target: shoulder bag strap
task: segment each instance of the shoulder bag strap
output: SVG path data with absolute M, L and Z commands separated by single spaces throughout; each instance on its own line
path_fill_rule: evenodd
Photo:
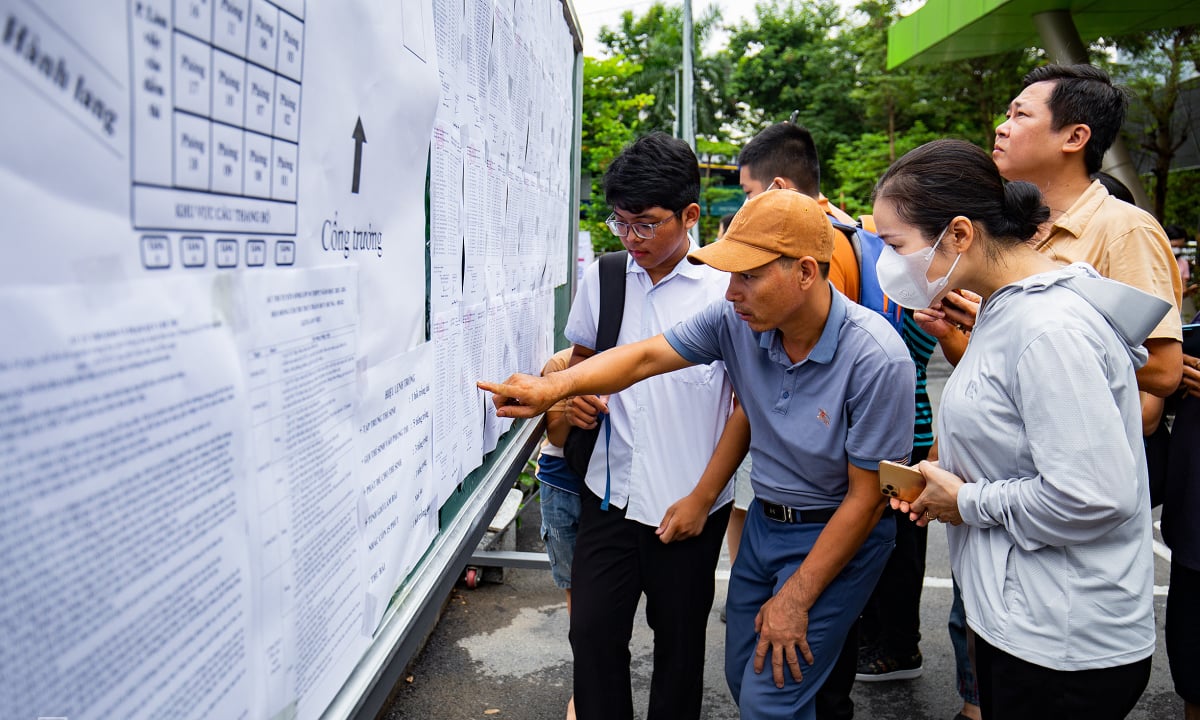
M 596 346 L 595 351 L 599 352 L 615 347 L 622 322 L 625 298 L 626 274 L 628 252 L 624 251 L 605 254 L 599 260 L 599 289 L 600 295 Z

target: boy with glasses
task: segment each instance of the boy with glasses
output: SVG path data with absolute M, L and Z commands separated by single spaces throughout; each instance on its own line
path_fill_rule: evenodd
M 732 408 L 732 391 L 722 363 L 718 362 L 656 377 L 609 396 L 575 396 L 567 407 L 567 418 L 575 427 L 590 428 L 606 413 L 581 490 L 581 511 L 573 565 L 570 638 L 574 656 L 575 713 L 580 720 L 633 718 L 629 644 L 639 599 L 645 593 L 647 622 L 654 631 L 654 665 L 650 688 L 648 720 L 700 718 L 706 626 L 714 594 L 714 573 L 728 516 L 731 490 L 726 484 L 748 444 L 748 427 L 742 415 L 740 450 L 726 451 L 706 472 L 723 474 L 719 492 L 700 501 L 692 495 L 721 439 Z M 617 346 L 655 336 L 723 296 L 726 276 L 712 268 L 690 264 L 684 259 L 696 246 L 686 233 L 700 219 L 698 159 L 686 143 L 660 133 L 638 139 L 613 161 L 604 177 L 605 198 L 614 211 L 606 222 L 628 252 L 624 309 Z M 564 334 L 574 345 L 572 365 L 595 353 L 600 306 L 599 262 L 586 270 L 571 309 Z

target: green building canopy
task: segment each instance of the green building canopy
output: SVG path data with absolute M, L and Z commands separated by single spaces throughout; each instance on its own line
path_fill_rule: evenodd
M 1030 47 L 1041 47 L 1041 40 L 1032 16 L 1046 11 L 1065 10 L 1070 12 L 1080 36 L 1085 43 L 1104 36 L 1120 35 L 1200 23 L 1200 0 L 928 0 L 921 8 L 899 21 L 888 31 L 888 69 L 907 64 L 930 64 L 990 55 Z

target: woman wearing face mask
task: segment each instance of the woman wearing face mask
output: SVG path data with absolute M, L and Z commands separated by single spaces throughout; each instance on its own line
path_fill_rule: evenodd
M 1122 718 L 1133 708 L 1148 681 L 1155 640 L 1151 522 L 1135 367 L 1145 363 L 1144 337 L 1169 308 L 1166 303 L 1124 285 L 1103 279 L 1088 265 L 1059 266 L 1025 243 L 1049 214 L 1036 187 L 1026 182 L 1004 183 L 989 156 L 966 142 L 946 140 L 923 145 L 896 162 L 876 187 L 874 213 L 879 233 L 889 246 L 877 266 L 882 289 L 903 305 L 920 308 L 937 301 L 953 286 L 975 291 L 983 298 L 971 342 L 944 389 L 938 419 L 940 462 L 918 465 L 928 485 L 916 502 L 891 502 L 917 522 L 946 521 L 953 571 L 962 588 L 968 624 L 976 635 L 976 667 L 983 718 Z

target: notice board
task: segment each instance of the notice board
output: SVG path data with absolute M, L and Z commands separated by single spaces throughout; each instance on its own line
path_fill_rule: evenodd
M 537 371 L 555 347 L 572 286 L 577 199 L 580 49 L 570 9 L 553 0 L 0 0 L 0 205 L 6 253 L 0 268 L 0 590 L 0 718 L 319 718 L 371 713 L 371 698 L 403 662 L 497 499 L 533 445 L 535 428 L 498 419 L 473 380 Z

